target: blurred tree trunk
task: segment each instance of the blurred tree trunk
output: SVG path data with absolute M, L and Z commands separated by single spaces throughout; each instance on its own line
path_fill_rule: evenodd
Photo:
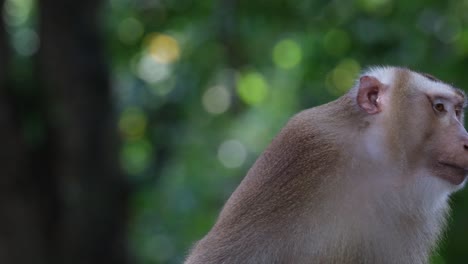
M 91 0 L 74 1 L 68 0 L 39 0 L 41 49 L 39 56 L 41 77 L 54 107 L 50 113 L 50 117 L 54 122 L 52 126 L 57 136 L 57 145 L 54 170 L 57 179 L 61 204 L 56 239 L 58 251 L 57 263 L 79 264 L 104 263 L 126 263 L 126 228 L 127 188 L 119 169 L 117 138 L 112 102 L 112 97 L 105 60 L 98 32 L 98 8 L 101 1 Z
M 19 104 L 25 104 L 23 98 L 12 93 L 14 83 L 9 72 L 10 52 L 4 24 L 0 18 L 0 208 L 0 263 L 16 264 L 45 263 L 89 264 L 96 263 L 128 263 L 126 234 L 128 187 L 119 169 L 117 131 L 113 111 L 112 96 L 105 58 L 98 34 L 98 6 L 100 1 L 91 0 L 79 1 L 69 1 L 39 0 L 40 23 L 39 30 L 41 43 L 35 75 L 39 80 L 33 88 L 39 96 L 39 103 L 33 103 L 34 108 L 29 110 L 42 119 L 45 135 L 39 144 L 33 146 L 25 139 L 22 127 L 25 114 L 19 111 Z M 5 0 L 0 0 L 1 8 Z
M 18 264 L 35 263 L 45 263 L 46 245 L 44 223 L 42 215 L 38 190 L 34 184 L 33 176 L 30 171 L 26 145 L 22 136 L 21 123 L 17 109 L 17 101 L 12 94 L 12 83 L 9 72 L 10 60 L 7 35 L 2 19 L 0 19 L 0 147 L 0 168 L 1 172 L 0 183 L 0 263 Z M 0 13 L 3 13 L 4 0 L 0 0 Z

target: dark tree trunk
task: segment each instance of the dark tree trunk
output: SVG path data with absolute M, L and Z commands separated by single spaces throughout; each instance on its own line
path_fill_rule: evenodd
M 35 144 L 25 141 L 22 125 L 26 114 L 19 111 L 22 98 L 12 94 L 13 79 L 9 73 L 10 56 L 6 30 L 0 18 L 0 219 L 0 263 L 16 264 L 45 263 L 89 264 L 96 263 L 122 264 L 128 263 L 126 233 L 128 187 L 119 169 L 118 152 L 118 140 L 108 74 L 97 28 L 98 10 L 99 1 L 92 0 L 78 1 L 39 0 L 40 23 L 39 30 L 41 43 L 35 75 L 40 81 L 35 83 L 33 89 L 40 102 L 34 103 L 29 111 L 40 117 L 45 135 L 39 143 Z M 1 8 L 5 0 L 0 0 Z
M 55 237 L 58 249 L 57 263 L 79 264 L 106 263 L 127 263 L 126 248 L 126 218 L 127 187 L 119 169 L 117 138 L 112 102 L 112 95 L 104 56 L 98 33 L 98 9 L 100 1 L 92 0 L 73 1 L 69 0 L 39 0 L 41 46 L 39 60 L 43 83 L 54 107 L 50 112 L 50 118 L 54 132 L 57 136 L 54 164 L 54 172 L 58 183 L 60 207 L 58 224 Z

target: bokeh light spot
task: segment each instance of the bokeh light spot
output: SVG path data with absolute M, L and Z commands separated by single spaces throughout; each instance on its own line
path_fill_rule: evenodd
M 149 39 L 148 48 L 149 52 L 154 59 L 159 63 L 164 64 L 169 64 L 174 62 L 179 59 L 180 53 L 180 49 L 177 40 L 172 37 L 168 35 L 163 34 L 153 33 L 147 38 Z
M 3 15 L 5 23 L 11 26 L 19 26 L 26 23 L 31 14 L 34 4 L 33 0 L 6 0 L 4 7 L 4 13 Z
M 326 81 L 326 85 L 330 93 L 336 96 L 340 96 L 349 90 L 354 84 L 355 80 L 359 74 L 361 68 L 358 62 L 352 59 L 343 59 L 327 76 Z
M 220 114 L 225 112 L 229 108 L 231 101 L 230 94 L 227 88 L 221 85 L 217 85 L 210 88 L 206 90 L 202 97 L 202 102 L 204 109 L 208 112 L 212 114 Z
M 130 139 L 139 139 L 143 137 L 145 133 L 147 125 L 147 118 L 144 112 L 140 108 L 134 107 L 127 107 L 122 113 L 119 122 L 119 127 L 121 132 L 125 138 Z
M 162 81 L 166 79 L 170 76 L 171 70 L 170 66 L 166 64 L 159 63 L 154 57 L 148 54 L 144 54 L 139 60 L 137 66 L 137 73 L 140 78 L 150 84 L 154 84 Z
M 247 156 L 247 152 L 245 147 L 242 143 L 237 140 L 226 140 L 219 146 L 218 151 L 218 158 L 223 165 L 228 168 L 236 168 L 242 166 Z
M 118 26 L 117 31 L 117 32 L 119 39 L 122 43 L 129 44 L 134 44 L 142 36 L 144 32 L 144 28 L 142 23 L 138 20 L 136 18 L 130 17 L 121 21 Z
M 13 38 L 12 38 L 14 50 L 20 55 L 23 56 L 28 57 L 36 53 L 39 48 L 39 37 L 38 35 L 33 29 L 29 28 L 20 28 L 13 34 Z
M 135 175 L 140 173 L 144 171 L 149 165 L 151 161 L 152 153 L 152 147 L 148 140 L 144 139 L 133 141 L 128 141 L 124 143 L 121 149 L 121 163 L 124 170 L 130 175 Z
M 302 51 L 300 46 L 294 41 L 289 39 L 284 39 L 286 40 L 282 40 L 276 44 L 273 50 L 273 60 L 276 66 L 284 69 L 288 69 L 293 67 L 297 65 L 301 61 L 302 57 Z
M 255 105 L 261 103 L 266 97 L 268 93 L 268 89 L 267 84 L 263 77 L 260 73 L 256 72 L 251 72 L 240 76 L 237 83 L 237 90 L 238 94 L 242 100 L 246 103 L 251 105 Z
M 338 29 L 331 29 L 331 30 L 327 32 L 324 38 L 323 45 L 324 45 L 324 49 L 331 55 L 336 56 L 340 56 L 344 54 L 349 50 L 351 43 L 349 35 L 345 31 Z

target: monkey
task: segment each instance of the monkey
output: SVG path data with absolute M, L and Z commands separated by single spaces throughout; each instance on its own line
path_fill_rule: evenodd
M 332 102 L 305 110 L 292 117 L 257 160 L 223 207 L 216 222 L 208 234 L 194 245 L 186 260 L 185 264 L 243 263 L 294 263 L 387 263 L 410 264 L 427 263 L 443 232 L 449 212 L 449 195 L 464 187 L 468 166 L 468 134 L 463 126 L 466 97 L 463 91 L 432 76 L 400 67 L 380 66 L 370 68 L 362 73 L 348 92 Z

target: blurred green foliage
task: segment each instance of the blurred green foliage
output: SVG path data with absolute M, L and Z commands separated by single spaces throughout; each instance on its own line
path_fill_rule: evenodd
M 339 1 L 279 0 L 236 1 L 232 0 L 110 0 L 104 8 L 102 25 L 109 58 L 119 115 L 118 123 L 122 140 L 121 163 L 137 190 L 132 202 L 131 245 L 141 263 L 181 263 L 193 242 L 201 238 L 211 227 L 224 202 L 235 188 L 253 162 L 291 115 L 302 109 L 312 107 L 337 98 L 353 85 L 353 81 L 362 69 L 371 65 L 399 65 L 430 73 L 461 88 L 468 87 L 468 1 L 376 0 Z M 11 34 L 19 70 L 37 50 L 40 41 L 34 27 L 34 2 L 30 0 L 8 0 L 4 16 Z M 468 256 L 468 193 L 463 191 L 454 196 L 450 228 L 439 252 L 433 259 L 433 263 L 464 263 Z

